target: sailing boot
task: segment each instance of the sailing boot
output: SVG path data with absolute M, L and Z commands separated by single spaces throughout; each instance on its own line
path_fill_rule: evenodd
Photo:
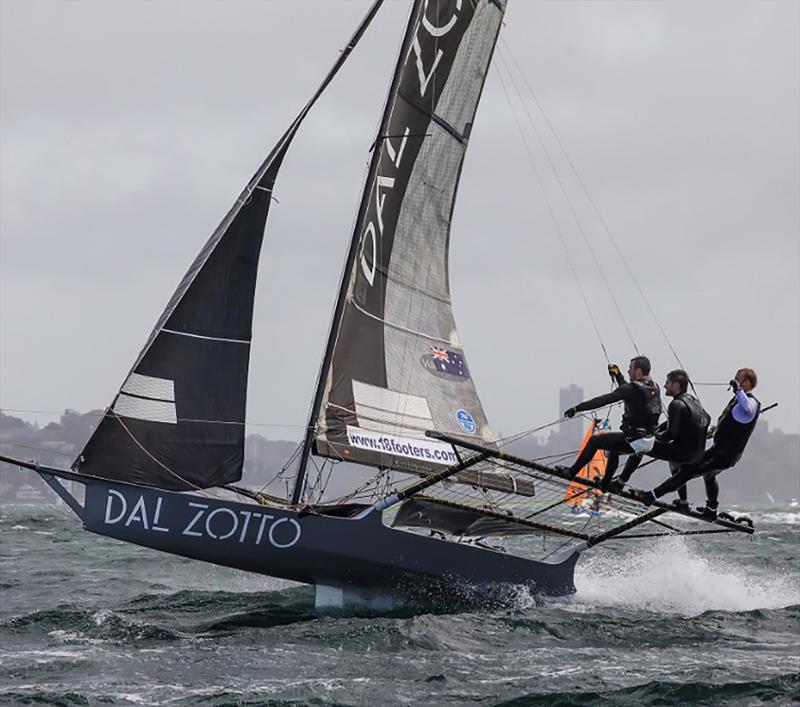
M 655 495 L 650 491 L 641 490 L 637 489 L 632 489 L 629 493 L 642 503 L 647 506 L 651 506 L 656 499 Z
M 696 508 L 696 512 L 701 515 L 705 518 L 711 520 L 715 520 L 717 516 L 717 511 L 715 507 L 711 507 L 708 504 L 704 506 L 700 506 Z
M 688 500 L 675 499 L 671 505 L 677 510 L 683 512 L 691 512 L 691 508 Z
M 619 493 L 623 491 L 625 486 L 625 481 L 620 478 L 614 478 L 608 486 L 608 491 L 612 493 Z

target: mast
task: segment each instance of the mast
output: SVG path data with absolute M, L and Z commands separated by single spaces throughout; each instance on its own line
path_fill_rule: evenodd
M 350 244 L 336 301 L 324 354 L 321 365 L 314 396 L 309 421 L 307 426 L 291 499 L 292 504 L 298 504 L 302 496 L 306 477 L 306 469 L 310 455 L 318 422 L 325 384 L 332 360 L 340 323 L 345 306 L 347 293 L 361 238 L 361 230 L 366 212 L 369 206 L 368 194 L 376 175 L 380 156 L 379 142 L 384 138 L 393 106 L 393 97 L 400 83 L 401 71 L 414 39 L 414 30 L 417 16 L 426 0 L 414 0 L 400 51 L 377 135 L 372 147 L 372 155 L 359 210 Z

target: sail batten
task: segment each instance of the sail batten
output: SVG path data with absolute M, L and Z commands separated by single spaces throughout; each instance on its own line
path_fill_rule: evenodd
M 448 446 L 422 436 L 427 429 L 468 436 L 489 445 L 494 439 L 471 375 L 452 311 L 448 266 L 450 226 L 459 179 L 480 95 L 502 21 L 504 2 L 445 0 L 435 3 L 424 0 L 415 3 L 378 135 L 364 191 L 309 426 L 309 440 L 319 455 L 424 475 L 450 462 Z M 425 429 L 407 419 L 398 400 L 425 401 Z M 383 405 L 359 407 L 358 396 L 365 385 L 386 391 Z M 302 491 L 302 461 L 293 500 L 298 501 Z

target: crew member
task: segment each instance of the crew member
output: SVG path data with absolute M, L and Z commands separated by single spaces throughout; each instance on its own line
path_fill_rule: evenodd
M 609 364 L 609 372 L 618 386 L 615 390 L 583 402 L 565 411 L 563 416 L 571 418 L 580 412 L 592 410 L 621 401 L 625 403 L 620 432 L 592 436 L 571 467 L 560 469 L 572 479 L 591 460 L 598 449 L 607 451 L 607 462 L 605 475 L 601 483 L 603 490 L 607 489 L 618 465 L 620 453 L 628 455 L 651 449 L 655 441 L 653 437 L 662 408 L 658 387 L 650 378 L 651 362 L 646 356 L 638 356 L 630 360 L 628 371 L 629 382 L 625 381 L 617 364 Z
M 716 476 L 724 470 L 732 467 L 738 462 L 757 423 L 761 407 L 760 403 L 751 392 L 757 386 L 757 375 L 752 368 L 741 368 L 730 382 L 734 395 L 720 415 L 713 438 L 713 444 L 697 463 L 685 465 L 674 475 L 651 491 L 641 493 L 641 500 L 649 505 L 656 499 L 670 492 L 683 488 L 685 493 L 685 485 L 689 480 L 703 476 L 705 484 L 707 497 L 706 505 L 697 509 L 702 514 L 712 519 L 716 517 L 718 505 L 719 487 Z
M 656 430 L 654 447 L 647 454 L 652 457 L 670 462 L 670 470 L 673 475 L 677 474 L 680 466 L 698 461 L 703 455 L 710 418 L 698 400 L 688 392 L 689 376 L 683 369 L 676 369 L 667 374 L 664 387 L 666 395 L 673 398 L 668 408 L 668 420 Z M 618 483 L 620 487 L 627 482 L 641 460 L 640 456 L 636 458 L 631 458 L 620 476 Z M 679 496 L 678 507 L 688 511 L 689 507 L 685 485 L 678 489 Z

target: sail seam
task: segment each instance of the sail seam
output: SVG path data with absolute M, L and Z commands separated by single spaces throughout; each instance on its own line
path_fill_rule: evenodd
M 215 420 L 192 418 L 182 418 L 176 418 L 176 423 L 194 423 L 209 424 L 228 425 L 245 426 L 249 423 L 245 421 L 237 421 Z M 145 398 L 141 396 L 136 396 L 126 393 L 119 393 L 122 395 L 133 397 L 142 397 L 142 399 L 158 402 L 164 402 L 171 403 L 174 401 L 164 401 L 152 398 Z M 117 417 L 116 411 L 111 408 L 103 415 L 110 418 Z M 131 417 L 128 415 L 122 415 L 122 417 Z M 132 418 L 136 420 L 141 418 Z
M 367 311 L 358 305 L 355 301 L 351 300 L 352 305 L 359 311 L 369 317 L 394 329 L 410 334 L 446 344 L 450 346 L 456 346 L 455 342 L 440 337 L 417 331 L 395 324 L 385 319 L 379 317 Z
M 406 412 L 401 412 L 393 410 L 389 410 L 372 405 L 370 405 L 363 403 L 359 403 L 357 407 L 367 410 L 394 416 L 399 416 L 416 419 L 422 422 L 429 421 L 431 418 Z M 388 420 L 381 420 L 377 418 L 373 418 L 376 421 L 386 422 Z
M 411 435 L 418 432 L 424 434 L 427 430 L 431 428 L 431 424 L 423 427 L 416 427 L 412 425 L 405 425 L 375 418 L 368 415 L 361 414 L 344 406 L 328 402 L 326 407 L 337 409 L 350 414 L 356 417 L 359 423 L 372 423 L 381 424 L 388 427 L 394 427 L 400 429 L 405 430 L 407 435 Z M 370 429 L 365 427 L 363 429 Z
M 172 334 L 182 336 L 206 340 L 250 345 L 250 340 L 244 340 L 220 337 L 216 337 L 174 330 L 164 327 L 160 331 Z
M 160 398 L 154 397 L 131 393 L 121 390 L 119 394 L 125 396 L 130 397 L 157 402 L 170 403 L 174 405 L 175 401 L 172 399 Z

